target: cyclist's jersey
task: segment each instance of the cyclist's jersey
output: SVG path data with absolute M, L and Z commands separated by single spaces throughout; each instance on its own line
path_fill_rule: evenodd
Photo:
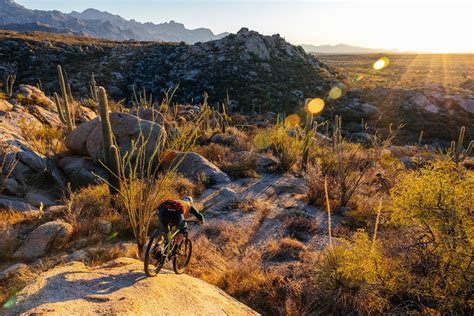
M 175 211 L 179 213 L 183 214 L 184 217 L 186 217 L 190 214 L 194 215 L 198 220 L 203 221 L 204 219 L 203 215 L 193 206 L 191 202 L 187 201 L 179 200 L 167 200 L 160 204 L 159 209 L 163 208 L 171 211 Z

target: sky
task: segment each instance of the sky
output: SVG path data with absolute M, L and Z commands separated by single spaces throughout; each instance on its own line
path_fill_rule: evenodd
M 91 7 L 142 22 L 162 23 L 172 20 L 182 23 L 188 28 L 207 27 L 215 33 L 228 32 L 236 33 L 243 26 L 267 35 L 278 33 L 292 44 L 334 45 L 341 43 L 372 48 L 397 49 L 401 51 L 438 52 L 474 52 L 474 1 L 403 1 L 392 2 L 380 0 L 375 2 L 354 1 L 341 1 L 265 0 L 243 1 L 227 0 L 97 0 L 17 0 L 16 2 L 28 8 L 46 10 L 56 9 L 63 12 L 80 11 Z

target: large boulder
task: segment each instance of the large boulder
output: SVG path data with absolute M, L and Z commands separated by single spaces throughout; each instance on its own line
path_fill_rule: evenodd
M 164 169 L 171 170 L 176 168 L 176 172 L 192 180 L 197 180 L 203 176 L 210 180 L 211 183 L 230 183 L 231 181 L 228 175 L 223 172 L 216 166 L 205 158 L 198 154 L 191 152 L 187 153 L 179 152 L 171 152 L 163 159 L 162 168 Z
M 143 120 L 154 122 L 164 127 L 167 133 L 167 138 L 169 141 L 172 140 L 179 135 L 179 130 L 170 123 L 166 119 L 162 113 L 155 109 L 149 108 L 148 109 L 140 107 L 139 109 L 135 109 L 129 113 Z
M 29 260 L 43 256 L 50 251 L 60 249 L 68 242 L 72 235 L 73 231 L 73 227 L 69 224 L 61 220 L 57 220 L 43 224 L 30 233 L 30 234 L 17 251 L 14 253 L 13 258 L 18 259 L 24 259 Z
M 86 186 L 98 183 L 99 177 L 103 178 L 107 178 L 107 171 L 103 168 L 93 162 L 91 158 L 78 156 L 69 156 L 61 159 L 58 164 L 59 168 L 63 171 L 68 178 L 71 184 L 74 188 Z
M 425 95 L 421 93 L 417 93 L 411 100 L 411 105 L 418 109 L 431 113 L 435 113 L 435 114 L 439 112 L 439 108 L 430 101 Z
M 166 131 L 161 125 L 151 121 L 141 119 L 135 116 L 129 114 L 117 112 L 113 112 L 109 114 L 112 130 L 120 151 L 122 155 L 132 151 L 132 141 L 138 141 L 141 135 L 148 140 L 145 152 L 148 159 L 151 157 L 157 146 L 163 148 L 166 140 Z M 101 124 L 98 118 L 80 125 L 66 137 L 66 146 L 73 152 L 91 157 L 96 163 L 103 158 L 103 144 Z
M 29 103 L 33 103 L 49 109 L 51 110 L 55 110 L 55 103 L 47 97 L 45 95 L 40 89 L 34 86 L 24 84 L 20 84 L 19 87 L 18 94 L 21 95 L 29 100 Z
M 5 315 L 40 315 L 44 314 L 63 315 L 90 315 L 94 314 L 123 315 L 236 315 L 246 316 L 259 314 L 230 296 L 220 289 L 203 281 L 185 274 L 177 275 L 169 271 L 163 270 L 157 278 L 144 278 L 143 267 L 143 262 L 129 258 L 119 258 L 102 266 L 96 267 L 89 267 L 80 262 L 71 262 L 56 267 L 38 276 L 36 280 L 16 294 L 16 303 L 12 308 L 4 310 Z
M 21 212 L 25 212 L 33 210 L 36 210 L 36 208 L 25 200 L 20 198 L 0 195 L 0 209 L 17 211 Z
M 38 119 L 42 123 L 54 128 L 58 128 L 62 127 L 63 123 L 61 122 L 59 117 L 57 113 L 49 111 L 49 110 L 37 105 L 32 105 L 28 107 L 29 112 Z

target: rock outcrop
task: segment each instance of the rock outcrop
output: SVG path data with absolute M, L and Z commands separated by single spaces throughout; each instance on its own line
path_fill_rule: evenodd
M 165 315 L 259 315 L 255 311 L 234 299 L 224 292 L 216 287 L 184 274 L 178 275 L 165 270 L 156 277 L 147 279 L 143 271 L 143 262 L 128 258 L 119 258 L 103 266 L 95 268 L 90 268 L 79 262 L 71 262 L 65 265 L 57 267 L 41 275 L 31 284 L 18 293 L 16 304 L 12 309 L 6 311 L 6 315 L 31 314 L 79 315 L 98 314 L 104 314 Z
M 69 224 L 60 220 L 46 223 L 33 230 L 17 251 L 13 254 L 13 258 L 29 260 L 42 256 L 52 250 L 57 250 L 63 247 L 68 242 L 72 235 L 73 231 L 73 227 Z
M 154 122 L 141 119 L 131 114 L 117 112 L 113 112 L 109 114 L 111 126 L 120 151 L 123 154 L 132 152 L 132 141 L 137 141 L 141 137 L 148 140 L 146 148 L 146 157 L 150 159 L 157 146 L 163 147 L 166 141 L 166 131 L 164 127 Z M 103 158 L 103 146 L 101 124 L 99 118 L 93 120 L 80 125 L 67 136 L 66 141 L 66 146 L 73 152 L 91 157 L 96 163 Z
M 198 154 L 193 152 L 187 153 L 177 152 L 167 153 L 160 168 L 171 170 L 176 170 L 177 173 L 192 180 L 206 180 L 214 184 L 223 184 L 231 182 L 230 178 L 216 166 L 205 158 Z

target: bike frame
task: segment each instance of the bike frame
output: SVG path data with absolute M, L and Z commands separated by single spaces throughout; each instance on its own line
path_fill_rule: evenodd
M 180 233 L 180 230 L 178 229 L 173 230 L 168 227 L 167 239 L 168 241 L 164 249 L 164 253 L 168 256 L 170 256 L 176 244 L 175 238 L 178 233 Z

